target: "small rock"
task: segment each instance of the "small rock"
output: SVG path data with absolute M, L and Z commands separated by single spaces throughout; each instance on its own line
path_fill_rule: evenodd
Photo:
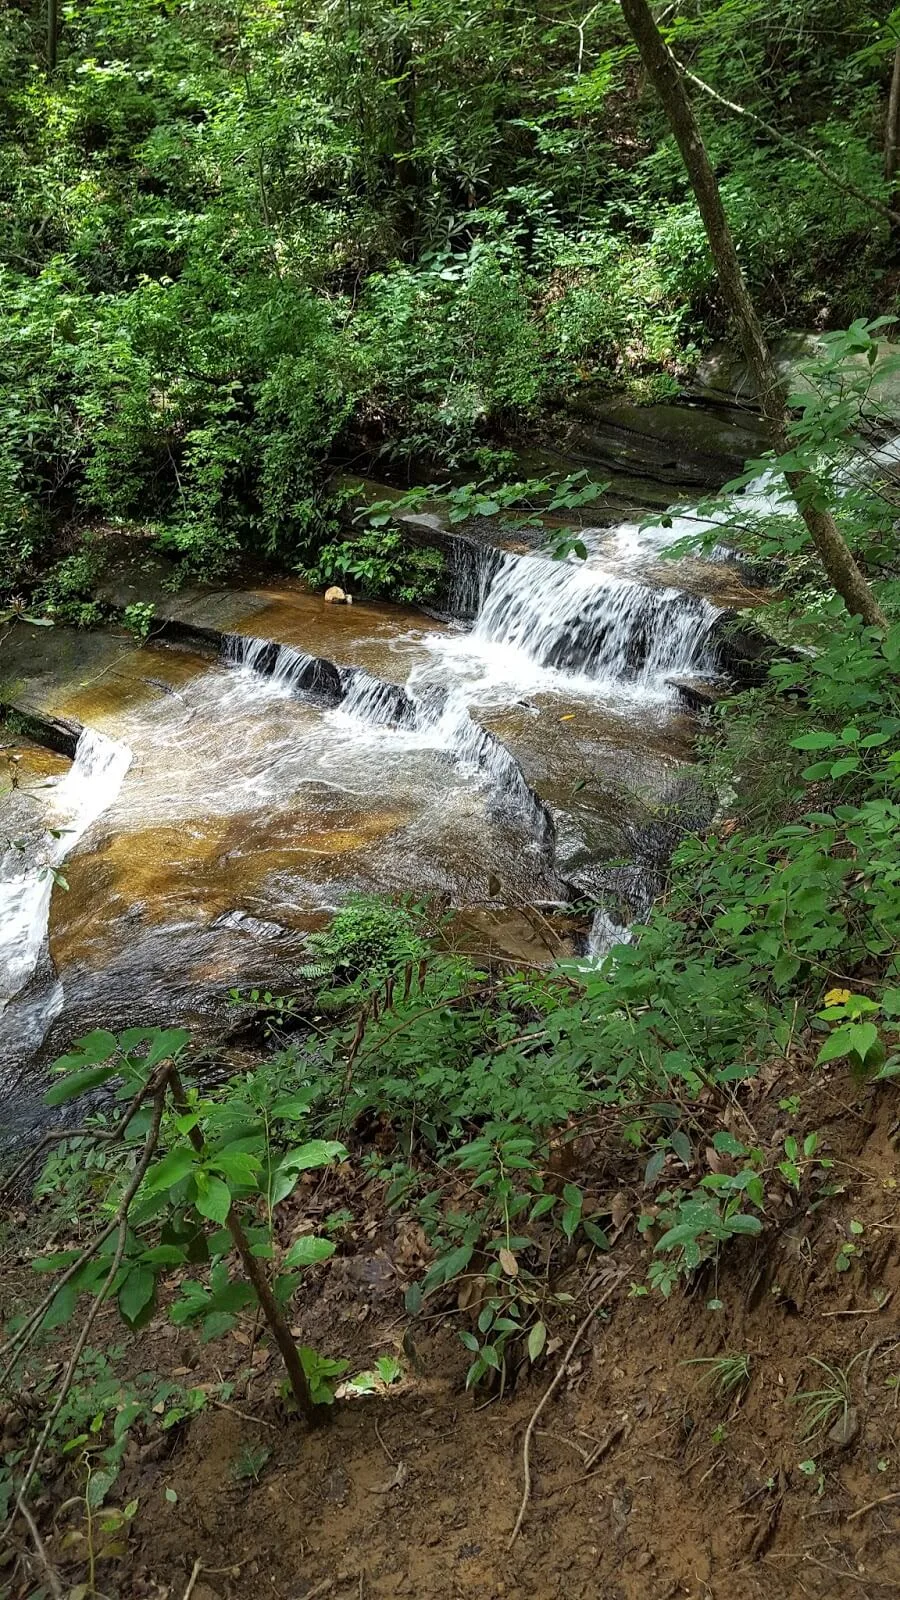
M 840 1449 L 845 1449 L 853 1442 L 859 1431 L 859 1418 L 857 1409 L 849 1406 L 839 1417 L 828 1433 L 828 1440 Z
M 332 604 L 347 604 L 349 598 L 343 589 L 338 586 L 331 586 L 326 591 L 324 597 L 325 603 Z

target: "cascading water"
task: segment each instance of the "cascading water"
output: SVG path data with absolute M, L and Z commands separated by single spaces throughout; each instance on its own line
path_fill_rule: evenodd
M 408 749 L 417 748 L 448 756 L 490 788 L 499 808 L 523 819 L 537 845 L 543 848 L 552 840 L 554 830 L 551 815 L 527 782 L 519 764 L 501 740 L 473 720 L 461 690 L 430 683 L 406 687 L 382 680 L 359 668 L 338 669 L 341 697 L 335 713 L 343 726 L 383 733 L 388 729 Z M 330 666 L 289 646 L 250 637 L 233 636 L 227 641 L 226 658 L 246 671 L 263 673 L 273 687 L 300 694 L 310 691 L 310 668 Z
M 0 1016 L 12 998 L 20 992 L 36 968 L 45 940 L 54 874 L 90 826 L 115 799 L 133 757 L 127 746 L 91 729 L 82 730 L 71 770 L 53 789 L 49 816 L 45 820 L 45 836 L 34 851 L 34 858 L 23 866 L 23 853 L 14 841 L 9 841 L 0 864 Z
M 718 611 L 707 601 L 670 589 L 655 589 L 582 563 L 557 563 L 538 558 L 507 555 L 489 582 L 473 632 L 474 641 L 510 647 L 541 667 L 577 673 L 592 679 L 629 678 L 648 688 L 659 685 L 667 674 L 711 671 L 715 663 L 709 636 Z

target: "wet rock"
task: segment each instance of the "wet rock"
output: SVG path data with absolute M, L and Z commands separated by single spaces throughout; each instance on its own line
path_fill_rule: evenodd
M 688 402 L 641 406 L 621 397 L 612 397 L 587 389 L 570 401 L 567 410 L 574 414 L 560 443 L 566 452 L 599 466 L 629 472 L 682 487 L 718 488 L 724 480 L 741 470 L 745 461 L 765 448 L 765 433 L 760 419 L 751 414 L 722 412 L 716 408 Z
M 724 610 L 716 619 L 710 632 L 710 641 L 714 648 L 719 669 L 733 678 L 740 687 L 755 687 L 765 682 L 770 666 L 777 660 L 798 660 L 804 657 L 803 651 L 780 644 L 761 628 L 731 610 Z
M 683 703 L 692 711 L 703 711 L 712 708 L 727 690 L 727 686 L 715 680 L 700 678 L 671 676 L 666 678 L 665 682 L 676 690 Z
M 5 702 L 0 702 L 0 719 L 15 733 L 26 736 L 45 748 L 74 759 L 79 738 L 83 730 L 81 724 L 73 720 L 44 714 L 27 712 Z

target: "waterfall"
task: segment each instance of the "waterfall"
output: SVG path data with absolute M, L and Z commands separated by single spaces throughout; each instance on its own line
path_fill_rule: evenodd
M 360 668 L 339 668 L 344 695 L 340 706 L 344 713 L 371 725 L 416 728 L 418 721 L 418 710 L 415 702 L 403 687 L 377 678 Z
M 507 554 L 489 582 L 473 632 L 475 642 L 511 647 L 539 666 L 578 673 L 589 678 L 629 678 L 649 686 L 673 673 L 698 673 L 713 670 L 716 661 L 709 635 L 718 610 L 707 601 L 669 588 L 655 589 L 591 566 Z
M 597 907 L 588 936 L 586 954 L 592 964 L 599 964 L 615 945 L 631 943 L 632 933 L 628 927 L 615 921 L 604 907 Z
M 340 701 L 344 694 L 339 671 L 332 663 L 286 644 L 279 644 L 272 640 L 248 635 L 229 634 L 222 637 L 222 656 L 226 663 L 252 673 L 268 677 L 274 686 L 285 694 L 308 695 L 334 703 Z
M 46 938 L 54 869 L 58 869 L 93 822 L 114 801 L 133 757 L 127 745 L 87 728 L 81 732 L 71 770 L 53 789 L 51 813 L 46 820 L 47 839 L 36 850 L 35 858 L 23 864 L 23 852 L 14 840 L 8 840 L 0 865 L 0 1014 L 33 975 Z

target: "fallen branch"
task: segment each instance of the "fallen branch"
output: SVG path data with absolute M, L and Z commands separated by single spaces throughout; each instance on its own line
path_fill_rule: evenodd
M 900 1491 L 897 1491 L 887 1494 L 867 1503 L 846 1517 L 848 1522 L 856 1520 L 877 1507 L 886 1503 L 900 1499 Z
M 565 1377 L 570 1362 L 590 1323 L 607 1302 L 623 1280 L 623 1274 L 619 1274 L 609 1286 L 600 1299 L 593 1304 L 579 1326 L 554 1377 L 538 1403 L 529 1421 L 525 1436 L 523 1450 L 524 1489 L 516 1522 L 508 1542 L 508 1548 L 512 1547 L 520 1531 L 525 1516 L 531 1493 L 530 1448 L 537 1423 L 546 1405 Z

